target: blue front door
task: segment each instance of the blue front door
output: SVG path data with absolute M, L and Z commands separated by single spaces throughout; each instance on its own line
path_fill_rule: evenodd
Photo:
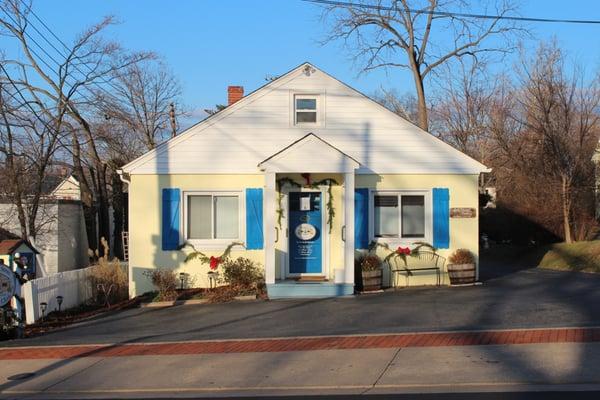
M 320 192 L 289 192 L 289 273 L 294 274 L 310 273 L 317 274 L 322 273 L 322 200 Z

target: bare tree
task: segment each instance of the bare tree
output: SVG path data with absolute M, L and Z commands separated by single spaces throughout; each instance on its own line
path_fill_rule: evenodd
M 487 141 L 489 129 L 491 108 L 496 90 L 495 79 L 491 79 L 486 70 L 485 64 L 461 60 L 458 64 L 458 68 L 446 68 L 440 76 L 440 81 L 436 86 L 436 101 L 430 112 L 432 129 L 438 136 L 458 149 L 482 162 L 486 162 Z
M 514 23 L 502 19 L 502 17 L 515 11 L 515 6 L 507 0 L 471 1 L 467 0 L 393 0 L 389 2 L 381 0 L 363 0 L 343 5 L 326 6 L 324 17 L 332 20 L 331 32 L 326 41 L 342 39 L 351 47 L 357 61 L 363 63 L 363 72 L 379 68 L 400 68 L 409 70 L 412 75 L 418 102 L 419 118 L 418 126 L 427 131 L 429 126 L 424 80 L 439 67 L 453 60 L 465 57 L 481 57 L 491 53 L 503 53 L 512 50 L 511 37 L 518 29 Z M 498 18 L 485 19 L 473 18 L 463 14 L 468 10 L 492 11 Z M 493 41 L 489 39 L 499 36 L 501 40 Z
M 554 45 L 542 45 L 538 50 L 535 58 L 529 61 L 520 72 L 523 85 L 521 102 L 526 111 L 523 116 L 523 123 L 530 132 L 531 147 L 536 150 L 536 164 L 533 170 L 550 177 L 559 182 L 559 190 L 561 194 L 561 209 L 565 241 L 569 244 L 572 240 L 572 217 L 575 192 L 584 186 L 591 190 L 593 184 L 588 180 L 592 169 L 591 159 L 600 133 L 600 116 L 598 112 L 600 104 L 600 85 L 597 79 L 592 83 L 585 82 L 582 72 L 576 68 L 570 77 L 565 70 L 565 61 L 562 52 Z
M 144 52 L 128 53 L 117 43 L 105 40 L 102 35 L 106 28 L 114 23 L 113 17 L 108 17 L 84 31 L 70 46 L 66 46 L 58 60 L 48 54 L 43 55 L 43 49 L 30 35 L 30 23 L 28 16 L 30 5 L 18 0 L 8 0 L 3 3 L 2 9 L 7 17 L 0 19 L 0 25 L 6 34 L 14 38 L 23 54 L 25 61 L 14 59 L 8 62 L 18 67 L 19 77 L 13 81 L 25 89 L 42 104 L 53 104 L 54 108 L 67 110 L 63 113 L 68 117 L 68 121 L 62 117 L 57 121 L 70 126 L 71 143 L 68 148 L 72 156 L 74 171 L 80 181 L 90 245 L 92 249 L 98 248 L 95 225 L 96 215 L 98 220 L 100 237 L 109 237 L 109 179 L 107 179 L 108 165 L 103 161 L 93 123 L 94 109 L 90 99 L 92 90 L 107 84 L 107 80 L 119 72 L 139 62 L 153 57 L 152 53 Z M 34 73 L 36 80 L 29 78 Z
M 398 93 L 398 91 L 394 89 L 388 89 L 382 88 L 374 94 L 372 98 L 396 114 L 413 123 L 418 123 L 418 110 L 417 99 L 412 94 L 406 93 L 402 95 Z
M 181 88 L 177 80 L 164 64 L 150 61 L 142 63 L 136 63 L 123 70 L 117 71 L 110 97 L 100 102 L 106 117 L 117 121 L 125 125 L 145 147 L 146 151 L 155 148 L 157 144 L 171 136 L 171 105 L 180 104 Z M 181 107 L 176 107 L 176 117 L 183 114 Z
M 593 220 L 594 167 L 591 160 L 600 136 L 600 83 L 598 79 L 586 81 L 581 70 L 575 66 L 570 74 L 566 71 L 564 53 L 554 44 L 542 44 L 533 58 L 524 57 L 519 64 L 519 80 L 510 87 L 504 87 L 498 94 L 491 109 L 489 121 L 489 132 L 496 146 L 496 151 L 491 160 L 497 182 L 509 196 L 508 202 L 523 214 L 536 219 L 548 228 L 559 227 L 555 232 L 564 238 L 567 243 L 584 238 L 591 231 L 586 228 Z
M 46 191 L 45 182 L 62 140 L 66 134 L 63 123 L 67 108 L 64 102 L 51 107 L 44 103 L 39 95 L 30 87 L 23 85 L 21 80 L 15 82 L 3 62 L 0 66 L 1 73 L 0 78 L 0 153 L 3 166 L 2 170 L 8 184 L 4 186 L 3 195 L 11 200 L 16 209 L 22 237 L 28 240 L 36 237 L 41 226 L 47 224 L 46 220 L 41 221 L 38 217 L 41 204 Z

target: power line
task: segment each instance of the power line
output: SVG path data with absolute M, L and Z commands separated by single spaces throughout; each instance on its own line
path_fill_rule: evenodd
M 34 12 L 32 8 L 27 6 L 24 0 L 21 0 L 21 2 L 34 17 L 62 46 L 66 51 L 70 51 L 70 49 L 67 45 L 46 23 Z M 63 53 L 54 46 L 54 44 L 49 41 L 46 36 L 41 33 L 30 20 L 28 20 L 26 16 L 21 13 L 24 19 L 42 36 L 44 40 L 48 43 L 60 54 L 67 60 L 68 54 Z M 114 89 L 118 91 L 120 90 L 117 86 L 103 78 L 100 78 L 101 82 L 102 82 L 110 86 Z M 92 83 L 112 97 L 112 94 L 95 82 Z M 90 72 L 94 72 L 92 68 L 89 65 L 85 64 L 84 65 Z M 76 69 L 85 76 L 85 73 L 81 71 L 77 65 L 73 65 L 75 69 Z
M 71 50 L 67 45 L 31 8 L 28 8 L 27 11 L 33 15 L 38 21 L 62 46 L 67 51 Z M 48 40 L 48 38 L 41 33 L 25 15 L 21 14 L 26 21 L 30 23 L 33 27 L 44 39 L 53 48 L 66 59 L 68 56 L 68 54 L 63 53 L 54 46 L 54 44 Z M 116 90 L 120 90 L 112 83 L 103 78 L 100 78 L 100 81 L 110 86 Z M 95 82 L 94 83 L 96 86 L 108 94 L 112 96 L 112 94 Z M 89 65 L 85 64 L 83 65 L 91 72 L 95 72 Z M 81 71 L 77 65 L 73 65 L 78 71 L 85 75 L 85 73 Z M 25 1 L 21 0 L 21 3 L 26 6 Z
M 39 36 L 55 50 L 66 62 L 68 59 L 68 53 L 64 53 L 55 46 L 38 28 L 26 15 L 15 8 L 15 12 L 29 25 L 37 32 Z M 24 34 L 49 58 L 60 68 L 62 68 L 62 64 L 53 57 L 35 38 L 25 31 Z M 62 45 L 67 51 L 69 50 L 68 46 L 29 8 L 28 11 L 32 13 L 36 18 Z M 39 55 L 35 50 L 30 48 L 29 50 L 45 65 L 53 71 L 53 67 L 48 64 L 44 58 Z M 88 87 L 80 82 L 77 82 L 76 78 L 72 77 L 68 77 L 74 80 L 76 84 L 90 92 L 93 95 L 95 95 L 93 91 Z M 97 83 L 98 82 L 89 82 L 104 92 L 111 98 L 113 95 Z M 18 25 L 17 21 L 14 18 L 7 10 L 0 6 L 0 8 L 14 23 Z M 78 65 L 74 64 L 70 65 L 81 74 L 85 79 L 86 73 L 81 70 Z M 86 101 L 91 104 L 93 103 L 90 99 L 79 91 L 79 95 Z M 75 85 L 67 79 L 68 75 L 65 75 L 64 80 L 72 86 Z M 89 65 L 85 64 L 84 65 L 90 72 L 94 72 L 92 68 Z M 106 83 L 117 89 L 115 86 L 103 79 L 102 80 Z M 21 0 L 21 3 L 26 7 L 28 7 L 25 2 Z
M 600 20 L 559 19 L 524 17 L 498 15 L 478 14 L 440 11 L 425 9 L 407 9 L 406 11 L 413 13 L 419 13 L 447 17 L 458 17 L 480 19 L 503 20 L 507 20 L 527 22 L 556 23 L 581 24 L 600 24 Z M 331 0 L 300 0 L 305 2 L 326 5 L 372 9 L 382 11 L 394 11 L 398 9 L 394 7 L 374 5 Z
M 40 45 L 36 39 L 31 36 L 28 32 L 24 31 L 23 34 L 30 40 L 51 60 L 60 68 L 62 68 L 62 64 L 53 57 L 44 47 Z M 47 67 L 55 74 L 61 79 L 61 77 L 47 61 L 41 56 L 32 48 L 27 49 L 34 55 Z M 16 26 L 19 23 L 15 19 L 4 7 L 0 6 L 0 8 L 11 20 Z M 30 24 L 39 34 L 39 31 L 29 22 L 25 16 L 17 11 L 21 17 L 23 17 L 28 24 Z M 91 100 L 85 96 L 80 92 L 79 94 L 82 98 L 91 103 Z M 67 75 L 65 75 L 64 80 L 73 87 L 73 83 L 67 80 Z M 77 80 L 75 83 L 78 84 Z
M 14 88 L 17 92 L 23 101 L 25 105 L 29 108 L 34 116 L 44 125 L 45 129 L 48 129 L 48 122 L 42 120 L 38 113 L 34 110 L 29 101 L 27 100 L 18 87 L 12 80 L 8 72 L 2 63 L 0 63 L 0 67 L 6 76 L 9 82 Z M 17 100 L 13 94 L 9 92 L 4 92 L 11 96 L 15 100 Z

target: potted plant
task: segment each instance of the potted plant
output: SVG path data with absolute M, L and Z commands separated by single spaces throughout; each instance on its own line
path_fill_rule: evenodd
M 373 291 L 380 290 L 382 285 L 382 276 L 381 259 L 374 254 L 366 254 L 360 258 L 358 263 L 360 267 L 362 280 L 362 285 L 363 291 Z
M 449 263 L 447 267 L 449 277 L 451 285 L 464 284 L 473 284 L 476 280 L 476 272 L 475 259 L 472 253 L 466 249 L 458 249 L 453 253 L 452 253 L 448 259 Z

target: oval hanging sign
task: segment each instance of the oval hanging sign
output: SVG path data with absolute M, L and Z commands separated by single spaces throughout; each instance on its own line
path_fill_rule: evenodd
M 316 227 L 310 224 L 306 223 L 301 223 L 303 224 L 298 225 L 295 230 L 295 234 L 297 238 L 303 241 L 307 241 L 311 240 L 316 236 L 317 232 L 317 231 Z
M 16 279 L 14 274 L 8 267 L 4 266 L 0 266 L 0 307 L 2 307 L 9 303 L 12 297 L 14 296 L 16 288 Z

